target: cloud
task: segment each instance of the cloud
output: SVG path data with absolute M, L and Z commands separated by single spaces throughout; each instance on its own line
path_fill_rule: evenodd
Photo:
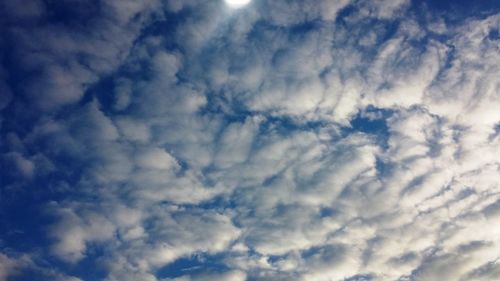
M 15 275 L 21 267 L 23 267 L 26 263 L 27 262 L 25 258 L 18 259 L 10 258 L 4 254 L 0 254 L 0 280 L 7 280 L 8 277 L 11 277 Z
M 0 4 L 10 12 L 1 30 L 11 38 L 2 48 L 3 65 L 0 71 L 1 163 L 9 166 L 6 185 L 42 189 L 36 202 L 52 221 L 44 228 L 51 243 L 40 245 L 27 256 L 0 255 L 0 279 L 32 270 L 43 272 L 41 279 L 77 280 L 66 272 L 101 280 L 228 280 L 484 280 L 498 278 L 499 229 L 498 162 L 499 87 L 498 42 L 499 14 L 443 23 L 436 31 L 436 22 L 423 20 L 417 8 L 434 17 L 436 12 L 408 1 L 320 1 L 314 5 L 303 1 L 258 1 L 231 13 L 220 2 L 186 1 L 106 1 L 64 1 L 59 4 L 26 0 L 24 12 L 15 4 Z M 162 269 L 176 265 L 180 274 L 170 274 Z M 188 262 L 197 258 L 196 271 Z M 14 219 L 0 212 L 2 221 Z
M 314 4 L 301 1 L 289 1 L 285 2 L 267 1 L 263 2 L 263 11 L 265 11 L 264 15 L 269 22 L 281 26 L 288 26 L 295 25 L 319 19 L 330 21 L 334 20 L 338 12 L 348 5 L 352 1 L 344 0 L 338 1 L 320 1 Z
M 11 161 L 17 169 L 20 174 L 25 177 L 29 178 L 33 176 L 35 171 L 35 166 L 33 162 L 28 159 L 24 158 L 23 156 L 18 153 L 13 153 L 9 154 L 5 156 L 11 160 Z
M 0 253 L 0 280 L 4 281 L 11 280 L 25 280 L 34 276 L 36 276 L 45 280 L 68 281 L 81 281 L 81 279 L 71 276 L 66 275 L 53 269 L 40 267 L 34 261 L 34 256 L 26 254 L 21 255 L 10 253 L 6 254 Z
M 232 225 L 227 215 L 203 210 L 192 210 L 173 207 L 154 209 L 149 214 L 148 220 L 152 224 L 148 227 L 144 225 L 144 235 L 125 242 L 126 246 L 121 246 L 112 251 L 113 255 L 107 259 L 107 267 L 110 272 L 108 280 L 121 280 L 130 276 L 151 276 L 150 272 L 174 261 L 179 258 L 201 252 L 214 254 L 225 250 L 239 234 L 239 230 Z
M 95 212 L 90 211 L 80 214 L 74 213 L 76 212 L 69 208 L 57 208 L 57 215 L 60 222 L 51 229 L 51 235 L 58 241 L 53 247 L 53 252 L 61 258 L 69 262 L 76 262 L 80 260 L 85 256 L 86 244 L 89 240 L 94 242 L 99 241 L 103 242 L 113 237 L 114 227 L 110 221 L 105 217 Z
M 230 272 L 220 273 L 204 273 L 200 275 L 196 276 L 173 278 L 175 279 L 161 279 L 161 281 L 202 281 L 200 280 L 207 281 L 213 281 L 217 280 L 224 281 L 245 281 L 246 279 L 246 275 L 244 272 L 240 271 L 228 271 Z
M 395 17 L 400 17 L 405 11 L 407 7 L 410 3 L 410 1 L 406 0 L 389 1 L 385 0 L 378 1 L 370 1 L 362 2 L 362 7 L 361 14 L 368 13 L 368 15 L 383 19 L 392 19 Z
M 98 81 L 99 77 L 107 74 L 114 70 L 125 59 L 134 40 L 139 34 L 140 29 L 152 18 L 155 10 L 162 6 L 156 1 L 148 1 L 138 4 L 133 1 L 122 2 L 118 5 L 116 1 L 103 1 L 97 4 L 83 1 L 67 1 L 59 3 L 46 3 L 36 0 L 13 4 L 4 4 L 6 23 L 2 29 L 9 38 L 9 42 L 17 47 L 9 51 L 9 63 L 16 63 L 16 68 L 23 73 L 38 73 L 34 75 L 27 75 L 23 77 L 20 87 L 24 96 L 30 100 L 30 104 L 45 110 L 50 110 L 60 106 L 76 103 L 82 98 L 89 85 Z M 54 24 L 50 22 L 49 9 L 54 11 L 54 17 L 64 20 L 67 25 Z M 79 30 L 71 24 L 78 24 L 78 20 L 84 20 L 85 24 Z

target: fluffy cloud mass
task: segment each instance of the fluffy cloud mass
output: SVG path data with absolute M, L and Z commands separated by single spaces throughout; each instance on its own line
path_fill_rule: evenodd
M 53 1 L 25 0 L 0 3 L 0 280 L 36 280 L 175 281 L 339 281 L 343 280 L 474 281 L 500 279 L 500 35 L 500 9 L 491 0 L 480 4 L 434 4 L 430 1 L 391 0 L 279 1 L 256 0 L 235 10 L 222 1 L 172 0 L 121 1 L 115 0 L 84 1 L 76 0 Z

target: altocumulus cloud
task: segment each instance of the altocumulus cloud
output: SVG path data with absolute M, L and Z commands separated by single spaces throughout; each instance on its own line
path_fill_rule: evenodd
M 443 280 L 458 281 L 500 280 L 500 268 L 500 7 L 494 0 L 479 3 L 394 0 L 255 1 L 233 10 L 222 1 L 172 0 L 133 0 L 61 1 L 20 0 L 0 2 L 0 230 L 0 280 L 232 281 Z

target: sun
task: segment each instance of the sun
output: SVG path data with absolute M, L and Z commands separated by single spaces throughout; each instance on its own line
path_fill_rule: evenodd
M 231 7 L 234 8 L 239 8 L 244 6 L 248 4 L 251 0 L 225 0 L 226 4 Z

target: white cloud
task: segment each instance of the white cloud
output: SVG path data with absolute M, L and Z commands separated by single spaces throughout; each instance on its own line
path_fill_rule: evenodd
M 118 127 L 120 132 L 125 139 L 135 142 L 146 143 L 150 140 L 151 136 L 151 132 L 149 126 L 143 122 L 129 118 L 124 117 L 116 120 L 117 127 Z
M 161 281 L 244 281 L 248 279 L 246 279 L 246 275 L 244 272 L 240 271 L 228 271 L 230 272 L 220 273 L 203 273 L 198 275 L 192 276 L 182 277 L 171 279 L 161 279 Z
M 20 269 L 28 264 L 29 264 L 29 259 L 25 259 L 28 257 L 22 257 L 19 259 L 11 258 L 4 254 L 0 254 L 0 280 L 8 280 L 7 277 L 12 277 L 18 273 L 19 269 Z
M 151 225 L 146 230 L 145 236 L 132 241 L 126 241 L 126 245 L 114 249 L 113 254 L 107 262 L 107 267 L 110 272 L 109 280 L 120 280 L 126 276 L 150 276 L 148 280 L 155 280 L 148 273 L 177 259 L 200 252 L 212 254 L 226 250 L 232 242 L 239 234 L 239 230 L 233 226 L 227 215 L 215 213 L 211 211 L 193 210 L 171 207 L 163 208 L 159 207 L 151 210 L 147 219 Z
M 134 43 L 140 31 L 160 6 L 160 2 L 104 1 L 103 10 L 109 21 L 94 23 L 102 28 L 89 38 L 61 27 L 45 26 L 29 32 L 11 31 L 22 45 L 19 52 L 29 56 L 19 63 L 28 69 L 40 67 L 40 74 L 27 82 L 27 96 L 47 110 L 71 104 L 62 114 L 44 114 L 27 132 L 9 134 L 5 147 L 13 165 L 26 177 L 36 178 L 39 169 L 64 171 L 79 179 L 70 181 L 74 194 L 49 207 L 57 222 L 49 228 L 52 253 L 69 263 L 77 263 L 87 256 L 90 244 L 103 250 L 99 261 L 105 270 L 106 280 L 157 280 L 157 271 L 181 258 L 218 255 L 227 272 L 203 271 L 167 280 L 186 281 L 207 280 L 338 280 L 366 274 L 377 280 L 487 280 L 499 276 L 499 201 L 498 159 L 499 90 L 498 41 L 488 37 L 492 29 L 498 29 L 499 15 L 438 29 L 439 37 L 425 35 L 436 23 L 425 26 L 405 12 L 411 3 L 403 1 L 321 1 L 314 5 L 303 1 L 262 1 L 229 16 L 215 3 L 167 1 L 167 10 L 186 14 L 166 38 L 146 34 Z M 114 87 L 76 105 L 90 85 L 122 65 L 110 79 Z M 360 114 L 371 122 L 386 122 L 378 136 L 359 128 L 352 121 Z M 0 277 L 16 270 L 18 261 L 0 254 Z M 12 106 L 11 95 L 6 93 L 0 101 L 0 109 Z M 344 22 L 334 20 L 341 10 L 351 5 Z M 82 54 L 84 63 L 75 58 L 75 54 Z
M 266 18 L 270 23 L 280 26 L 290 26 L 318 19 L 322 19 L 328 21 L 333 21 L 336 17 L 337 13 L 353 1 L 347 0 L 336 0 L 334 1 L 323 0 L 313 3 L 301 1 L 267 1 L 263 2 L 264 7 L 263 11 Z
M 153 169 L 171 171 L 179 170 L 179 166 L 177 162 L 174 157 L 172 157 L 169 153 L 164 150 L 157 148 L 152 148 L 150 149 L 146 149 L 142 151 L 138 151 L 136 158 L 136 161 L 139 167 L 143 169 Z
M 214 163 L 217 167 L 224 168 L 228 168 L 233 165 L 245 162 L 250 156 L 255 137 L 258 133 L 259 126 L 263 118 L 255 117 L 253 118 L 247 118 L 244 123 L 233 123 L 228 125 L 224 130 L 220 137 L 216 153 L 214 157 Z
M 34 261 L 36 254 L 32 255 L 26 254 L 21 255 L 17 254 L 9 253 L 6 254 L 0 253 L 0 279 L 1 281 L 26 279 L 35 276 L 40 279 L 46 280 L 65 281 L 82 281 L 81 279 L 71 276 L 66 275 L 52 268 L 46 268 L 38 266 Z
M 48 21 L 41 20 L 45 15 L 45 9 L 54 8 L 54 3 L 46 4 L 35 1 L 25 1 L 7 6 L 7 18 L 13 20 L 1 29 L 11 36 L 17 47 L 11 54 L 21 68 L 27 72 L 38 71 L 39 75 L 24 78 L 23 88 L 25 97 L 30 98 L 33 104 L 44 110 L 51 110 L 61 106 L 76 103 L 81 99 L 89 85 L 98 81 L 99 76 L 108 74 L 121 64 L 126 57 L 132 45 L 134 39 L 138 36 L 143 25 L 150 20 L 161 5 L 160 1 L 152 0 L 139 3 L 132 1 L 104 1 L 98 13 L 91 12 L 93 8 L 91 3 L 78 3 L 79 10 L 73 7 L 67 11 L 72 17 L 80 12 L 88 16 L 88 24 L 80 30 L 75 32 L 70 26 L 52 24 Z M 30 23 L 29 18 L 38 19 Z M 22 9 L 26 14 L 18 14 Z M 19 25 L 19 21 L 25 21 Z
M 377 0 L 375 1 L 362 1 L 362 7 L 366 10 L 362 10 L 362 13 L 367 13 L 371 16 L 384 19 L 391 19 L 395 17 L 400 17 L 404 12 L 408 5 L 410 5 L 410 0 L 397 0 L 393 1 L 389 0 Z
M 103 216 L 97 213 L 88 211 L 85 213 L 80 215 L 70 208 L 58 208 L 56 212 L 59 220 L 58 224 L 51 229 L 50 233 L 53 238 L 57 239 L 57 243 L 53 247 L 53 252 L 61 258 L 69 262 L 76 262 L 82 259 L 85 255 L 86 247 L 86 243 L 99 241 L 103 242 L 112 238 L 115 230 L 111 222 Z

